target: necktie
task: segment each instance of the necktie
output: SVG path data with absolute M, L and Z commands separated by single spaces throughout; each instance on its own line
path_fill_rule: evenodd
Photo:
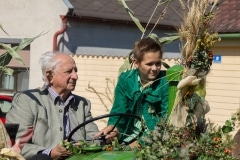
M 64 131 L 64 139 L 66 139 L 68 137 L 69 133 L 69 127 L 70 129 L 69 124 L 68 108 L 67 105 L 64 109 L 64 113 L 63 117 L 64 115 L 63 119 Z

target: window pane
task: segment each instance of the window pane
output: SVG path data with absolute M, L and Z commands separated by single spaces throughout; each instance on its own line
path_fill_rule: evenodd
M 17 91 L 21 91 L 26 90 L 28 89 L 29 81 L 29 75 L 28 71 L 24 70 L 20 70 L 22 71 L 18 72 L 17 79 Z
M 14 77 L 10 75 L 3 74 L 2 77 L 2 89 L 13 90 L 14 88 Z

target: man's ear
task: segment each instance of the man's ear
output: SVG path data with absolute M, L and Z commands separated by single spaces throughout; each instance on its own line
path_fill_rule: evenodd
M 53 75 L 53 74 L 52 70 L 47 70 L 46 72 L 46 76 L 48 83 L 50 83 L 52 79 Z
M 138 68 L 139 64 L 139 63 L 134 57 L 133 61 L 134 67 Z

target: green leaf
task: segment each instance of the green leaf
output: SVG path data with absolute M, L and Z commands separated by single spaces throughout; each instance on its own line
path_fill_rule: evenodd
M 13 47 L 16 52 L 21 50 L 28 46 L 28 44 L 29 46 L 31 42 L 32 43 L 35 39 L 40 37 L 41 36 L 47 34 L 45 33 L 40 33 L 40 34 L 32 38 L 26 38 L 22 39 L 22 40 L 18 46 L 14 47 Z
M 8 35 L 8 33 L 4 30 L 2 25 L 0 23 L 0 28 L 4 33 Z
M 179 37 L 178 35 L 176 36 L 177 35 L 173 36 L 159 38 L 160 43 L 163 44 L 167 44 L 172 42 L 180 38 Z
M 162 0 L 159 0 L 158 4 L 156 5 L 159 6 L 160 6 L 164 4 L 165 3 L 173 1 L 174 0 L 167 0 L 162 2 Z
M 126 58 L 123 64 L 119 69 L 118 74 L 119 75 L 123 72 L 124 72 L 130 68 L 130 63 L 128 58 Z
M 124 6 L 124 7 L 130 16 L 133 21 L 137 26 L 139 30 L 143 33 L 145 32 L 145 30 L 141 24 L 138 18 L 136 18 L 133 11 L 131 10 L 130 9 L 127 5 L 125 1 L 127 0 L 118 0 L 119 3 Z
M 6 48 L 6 52 L 0 56 L 0 66 L 4 67 L 5 66 L 9 64 L 12 58 L 16 59 L 18 62 L 24 65 L 25 65 L 20 56 L 17 52 L 23 49 L 29 45 L 37 38 L 47 33 L 42 33 L 32 38 L 26 38 L 22 39 L 22 40 L 18 46 L 12 47 L 11 46 L 7 44 L 2 44 L 2 43 L 0 44 L 5 50 Z M 7 73 L 9 73 L 8 71 Z
M 152 33 L 147 36 L 155 40 L 161 44 L 161 45 L 166 44 L 168 44 L 180 38 L 179 37 L 178 35 L 172 35 L 167 37 L 163 37 L 159 38 L 157 34 L 153 33 Z
M 5 54 L 0 55 L 0 66 L 4 67 L 4 66 L 8 65 L 12 58 L 12 56 L 7 52 L 3 53 Z M 0 44 L 1 46 L 4 44 Z
M 222 132 L 224 133 L 228 133 L 232 131 L 233 131 L 233 127 L 224 125 L 222 128 Z
M 230 120 L 226 120 L 225 123 L 226 126 L 232 126 L 232 124 Z
M 7 50 L 7 54 L 8 53 L 12 56 L 10 57 L 15 59 L 20 63 L 24 65 L 24 63 L 21 58 L 19 54 L 16 52 L 15 48 L 12 48 L 10 45 L 6 44 L 2 44 L 2 46 Z
M 154 33 L 151 33 L 147 36 L 149 37 L 160 43 L 158 35 Z
M 13 74 L 14 70 L 10 68 L 6 67 L 4 67 L 0 66 L 1 74 L 3 71 L 4 74 L 11 75 Z

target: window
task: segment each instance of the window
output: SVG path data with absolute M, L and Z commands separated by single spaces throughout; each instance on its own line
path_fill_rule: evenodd
M 13 69 L 14 71 L 13 75 L 9 75 L 5 74 L 0 70 L 0 92 L 2 93 L 13 94 L 17 91 L 22 91 L 28 89 L 29 81 L 29 76 L 30 56 L 30 46 L 28 46 L 23 49 L 19 51 L 18 52 L 18 53 L 23 61 L 24 63 L 24 65 L 20 63 L 15 59 L 13 58 L 6 67 Z M 0 43 L 9 44 L 12 46 L 10 47 L 18 46 L 18 44 L 22 41 L 19 39 L 14 39 L 0 38 Z M 4 54 L 7 51 L 2 47 L 0 45 L 0 55 Z
M 2 77 L 2 81 L 1 88 L 8 90 L 13 90 L 14 88 L 14 76 L 12 75 L 3 74 Z
M 10 93 L 9 92 L 13 93 L 17 91 L 22 91 L 28 89 L 29 79 L 29 73 L 27 69 L 14 69 L 14 71 L 13 75 L 1 74 L 0 77 L 0 91 L 6 92 Z

